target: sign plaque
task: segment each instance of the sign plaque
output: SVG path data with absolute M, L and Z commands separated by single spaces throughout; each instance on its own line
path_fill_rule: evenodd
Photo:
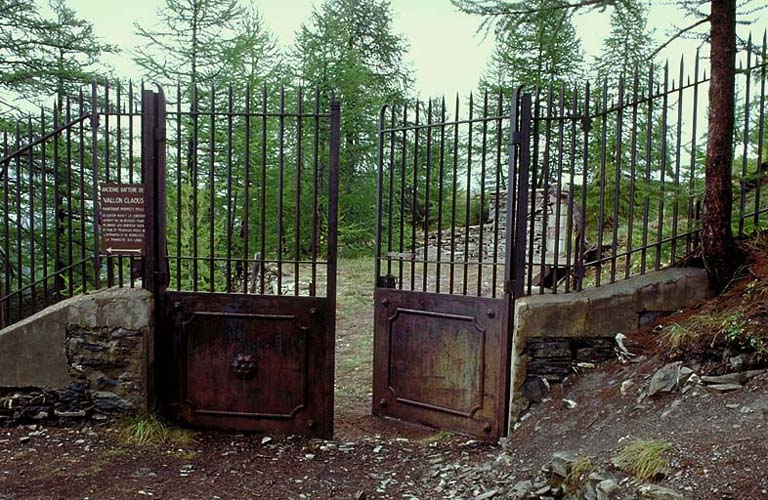
M 144 184 L 128 184 L 104 183 L 101 187 L 101 213 L 100 217 L 102 236 L 102 249 L 108 255 L 129 255 L 138 256 L 142 255 L 144 249 L 145 227 L 144 194 Z

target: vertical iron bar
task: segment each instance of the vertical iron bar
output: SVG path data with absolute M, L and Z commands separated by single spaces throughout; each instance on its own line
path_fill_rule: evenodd
M 622 157 L 623 135 L 623 126 L 625 99 L 624 77 L 619 80 L 618 99 L 618 106 L 616 116 L 616 144 L 614 164 L 614 186 L 613 201 L 612 230 L 612 242 L 611 275 L 610 282 L 613 283 L 616 279 L 618 244 L 619 211 L 621 200 L 621 181 Z
M 634 217 L 636 186 L 636 179 L 638 139 L 638 104 L 639 76 L 638 69 L 636 66 L 633 73 L 632 96 L 631 127 L 630 166 L 630 177 L 627 238 L 627 242 L 625 268 L 625 279 L 630 277 L 632 269 L 633 245 Z
M 43 287 L 43 303 L 46 308 L 49 304 L 48 278 L 49 273 L 48 266 L 48 227 L 47 220 L 48 216 L 47 197 L 47 146 L 45 138 L 47 134 L 46 129 L 45 112 L 41 107 L 40 116 L 40 121 L 41 133 L 43 138 L 41 142 L 41 226 L 42 265 Z M 93 240 L 97 245 L 97 239 Z M 0 303 L 0 310 L 3 308 Z
M 299 290 L 300 266 L 299 264 L 300 256 L 301 218 L 301 183 L 302 161 L 303 163 L 302 152 L 303 89 L 299 86 L 297 99 L 296 140 L 296 157 L 295 212 L 294 243 L 294 295 L 299 296 Z
M 226 292 L 232 293 L 232 237 L 233 221 L 232 217 L 233 213 L 232 174 L 233 148 L 233 93 L 232 84 L 230 83 L 227 90 L 227 149 L 226 182 L 226 247 Z
M 588 81 L 585 86 L 584 97 L 584 107 L 582 113 L 582 176 L 581 199 L 581 209 L 579 229 L 579 235 L 577 263 L 577 283 L 574 288 L 578 291 L 583 290 L 583 282 L 586 272 L 586 223 L 589 159 L 589 135 L 591 128 L 590 99 L 590 85 Z
M 558 134 L 557 141 L 557 172 L 555 200 L 555 226 L 553 255 L 554 259 L 552 270 L 553 275 L 552 282 L 552 287 L 553 293 L 557 293 L 558 285 L 559 254 L 561 250 L 560 246 L 561 218 L 561 203 L 564 149 L 565 117 L 565 92 L 564 85 L 561 85 L 559 99 L 559 113 L 557 117 Z
M 416 249 L 416 242 L 417 210 L 418 196 L 417 198 L 418 188 L 418 164 L 419 142 L 419 120 L 420 104 L 417 99 L 415 106 L 415 120 L 413 166 L 412 190 L 411 213 L 411 249 L 410 282 L 410 290 L 415 291 L 415 271 Z
M 267 257 L 266 250 L 266 202 L 267 190 L 266 186 L 267 180 L 267 131 L 268 123 L 267 110 L 268 102 L 266 84 L 262 88 L 262 110 L 261 137 L 261 153 L 260 218 L 260 246 L 261 252 L 260 267 L 260 293 L 265 294 L 266 278 L 266 261 Z
M 457 200 L 458 168 L 459 118 L 459 97 L 457 93 L 455 100 L 454 128 L 453 141 L 452 187 L 451 196 L 451 225 L 450 240 L 451 238 L 450 263 L 449 294 L 453 294 L 455 282 L 455 266 L 456 224 L 456 204 Z
M 181 145 L 183 140 L 182 135 L 182 120 L 180 84 L 177 84 L 176 89 L 176 193 L 176 290 L 182 290 L 182 224 L 183 220 L 182 201 L 183 193 L 182 188 L 183 180 L 181 162 L 182 150 Z M 129 98 L 129 108 L 133 100 Z
M 74 260 L 73 253 L 73 215 L 72 210 L 73 206 L 72 195 L 72 127 L 67 127 L 66 136 L 66 174 L 67 208 L 67 259 L 68 293 L 71 298 L 74 294 L 74 270 L 72 266 Z M 69 97 L 67 97 L 66 103 L 66 123 L 71 123 L 71 102 Z
M 29 204 L 28 208 L 29 220 L 29 248 L 31 296 L 31 309 L 33 313 L 37 311 L 37 303 L 35 261 L 35 240 L 36 236 L 35 227 L 35 216 L 36 218 L 34 199 L 34 148 L 32 147 L 33 137 L 32 118 L 29 114 L 27 124 L 27 139 L 29 144 L 27 161 L 29 170 L 28 175 L 28 186 Z
M 647 266 L 647 255 L 649 230 L 648 225 L 650 214 L 651 167 L 653 157 L 652 153 L 653 113 L 653 65 L 650 65 L 648 79 L 647 113 L 646 122 L 645 166 L 645 179 L 643 209 L 643 221 L 641 261 L 641 265 L 640 274 L 644 274 Z
M 3 254 L 3 271 L 5 284 L 5 293 L 10 294 L 11 290 L 11 274 L 10 251 L 10 227 L 9 222 L 10 218 L 9 193 L 10 160 L 4 164 L 5 173 L 3 176 Z M 3 130 L 3 146 L 4 156 L 9 153 L 8 134 L 7 130 Z M 2 305 L 6 312 L 6 316 L 8 322 L 12 321 L 10 306 L 10 297 Z M 54 118 L 54 130 L 56 122 Z
M 541 203 L 542 216 L 541 221 L 541 236 L 540 245 L 541 253 L 540 264 L 539 293 L 544 294 L 544 279 L 546 274 L 547 260 L 546 262 L 547 246 L 547 240 L 549 216 L 549 206 L 551 198 L 550 187 L 550 160 L 552 133 L 553 104 L 552 101 L 552 88 L 550 83 L 547 90 L 545 126 L 545 139 L 543 155 L 543 166 L 539 183 L 543 188 Z
M 116 88 L 116 131 L 116 181 L 120 184 L 122 181 L 122 136 L 121 117 L 122 113 L 121 86 L 120 82 L 118 80 Z M 118 280 L 122 285 L 123 281 L 123 257 L 121 254 L 118 258 L 118 272 L 119 276 Z M 131 284 L 133 284 L 133 278 L 130 270 L 129 273 Z
M 83 293 L 88 292 L 87 266 L 86 255 L 86 238 L 85 223 L 86 219 L 85 206 L 85 128 L 84 123 L 80 120 L 79 127 L 78 147 L 79 153 L 79 206 L 80 228 L 80 250 L 82 289 Z M 79 116 L 85 116 L 84 102 L 82 88 L 79 92 L 79 104 L 78 108 Z
M 692 232 L 694 228 L 695 183 L 696 175 L 697 151 L 696 147 L 697 141 L 698 92 L 698 88 L 700 83 L 699 74 L 699 51 L 697 50 L 695 58 L 694 77 L 692 105 L 691 138 L 691 152 L 689 172 L 688 199 L 686 250 L 689 254 L 693 249 Z
M 285 140 L 285 88 L 281 87 L 280 97 L 279 126 L 279 147 L 278 158 L 279 162 L 278 179 L 278 213 L 277 217 L 278 229 L 277 254 L 277 295 L 282 295 L 282 273 L 283 260 L 284 228 L 283 218 L 284 212 L 284 190 L 285 156 L 284 152 Z
M 431 166 L 432 125 L 432 100 L 429 98 L 428 105 L 426 148 L 425 192 L 424 213 L 424 244 L 423 267 L 422 291 L 427 292 L 428 273 L 429 247 L 429 228 L 430 208 Z
M 485 223 L 483 214 L 485 207 L 485 187 L 487 163 L 487 143 L 488 121 L 488 93 L 486 89 L 484 96 L 482 114 L 482 132 L 480 188 L 479 225 L 478 254 L 477 297 L 482 296 L 483 272 L 484 235 Z
M 605 191 L 607 156 L 607 131 L 608 125 L 607 121 L 608 107 L 608 92 L 607 79 L 603 81 L 602 98 L 602 102 L 600 111 L 601 123 L 600 160 L 599 185 L 599 204 L 597 226 L 597 253 L 595 269 L 595 285 L 600 286 L 602 278 L 603 242 L 604 238 L 603 234 L 605 223 Z
M 655 270 L 658 270 L 661 266 L 662 249 L 664 218 L 664 210 L 666 191 L 665 183 L 667 164 L 667 130 L 668 126 L 667 117 L 668 112 L 669 82 L 669 64 L 665 62 L 662 106 L 661 145 L 660 192 L 658 214 L 658 225 L 656 249 L 656 255 Z
M 100 229 L 100 202 L 98 188 L 99 183 L 98 148 L 98 127 L 99 123 L 98 102 L 98 93 L 96 81 L 93 80 L 91 90 L 91 174 L 93 206 L 93 234 L 94 254 L 93 258 L 94 274 L 94 285 L 96 289 L 101 289 L 101 252 Z M 44 232 L 47 241 L 47 235 L 46 230 Z M 45 178 L 42 183 L 46 185 Z
M 393 247 L 394 204 L 395 200 L 394 195 L 394 179 L 396 170 L 395 159 L 395 134 L 394 130 L 395 124 L 395 109 L 393 105 L 391 109 L 389 144 L 390 143 L 388 178 L 388 217 L 387 240 L 387 277 L 389 278 L 392 273 L 392 261 L 391 254 Z
M 500 89 L 498 93 L 496 131 L 496 149 L 494 203 L 494 216 L 493 225 L 494 229 L 493 238 L 493 255 L 492 278 L 492 289 L 491 294 L 492 298 L 496 298 L 497 294 L 498 274 L 499 226 L 499 210 L 501 195 L 501 180 L 502 160 L 501 155 L 503 127 L 503 90 Z M 508 181 L 508 190 L 511 190 L 511 188 Z
M 751 32 L 747 44 L 747 56 L 746 65 L 745 88 L 744 119 L 743 140 L 742 163 L 741 176 L 739 180 L 740 191 L 739 222 L 739 236 L 744 236 L 744 226 L 746 215 L 746 179 L 748 172 L 749 132 L 749 120 L 751 100 L 750 101 L 751 85 L 751 65 L 752 45 Z M 767 62 L 763 61 L 764 65 Z
M 443 244 L 442 235 L 443 225 L 444 193 L 445 169 L 445 151 L 446 111 L 445 98 L 441 98 L 440 125 L 439 154 L 438 208 L 437 237 L 436 287 L 435 292 L 440 293 L 441 286 L 442 254 L 442 248 Z
M 189 161 L 191 162 L 192 192 L 192 210 L 193 242 L 192 271 L 193 291 L 198 292 L 198 253 L 199 245 L 198 226 L 199 222 L 198 217 L 198 154 L 199 132 L 199 113 L 198 90 L 196 84 L 192 90 L 193 94 L 192 99 L 192 118 L 193 134 Z
M 684 60 L 681 55 L 679 72 L 677 121 L 676 132 L 676 146 L 674 180 L 674 202 L 673 209 L 671 243 L 670 263 L 676 262 L 678 224 L 680 197 L 680 184 L 681 150 L 682 145 L 681 132 L 682 132 L 684 85 L 683 86 L 684 76 Z
M 381 275 L 382 245 L 383 203 L 384 163 L 384 124 L 387 107 L 387 105 L 383 105 L 379 110 L 377 140 L 377 172 L 376 195 L 376 223 L 374 273 L 375 276 L 374 287 L 378 287 L 380 281 Z
M 403 108 L 402 131 L 402 145 L 401 168 L 400 190 L 399 209 L 400 222 L 399 227 L 399 251 L 400 255 L 398 259 L 398 285 L 399 289 L 403 289 L 404 271 L 403 253 L 405 248 L 404 237 L 405 239 L 405 222 L 406 200 L 406 179 L 407 157 L 407 115 L 408 117 L 407 103 L 404 103 Z
M 577 127 L 578 87 L 574 85 L 571 101 L 570 139 L 569 162 L 569 183 L 568 203 L 566 225 L 566 240 L 565 287 L 565 292 L 568 293 L 573 285 L 572 280 L 572 275 L 574 271 L 574 231 L 575 185 L 576 149 L 577 135 Z
M 313 189 L 312 212 L 312 240 L 311 244 L 312 266 L 312 273 L 310 295 L 315 296 L 317 291 L 317 271 L 318 249 L 318 233 L 319 225 L 318 202 L 320 186 L 319 169 L 319 146 L 320 124 L 319 113 L 320 115 L 320 91 L 318 85 L 315 89 L 313 119 L 314 123 L 313 152 Z
M 470 92 L 469 101 L 468 132 L 467 155 L 466 190 L 466 199 L 464 228 L 465 232 L 464 237 L 463 268 L 463 285 L 462 294 L 467 295 L 468 288 L 469 246 L 471 204 L 472 179 L 471 175 L 472 165 L 472 149 L 473 129 L 474 103 L 473 94 Z
M 215 233 L 214 231 L 215 219 L 215 149 L 216 145 L 215 134 L 216 109 L 215 104 L 216 99 L 215 94 L 215 87 L 213 84 L 210 91 L 209 140 L 209 173 L 208 177 L 209 199 L 209 211 L 208 215 L 209 221 L 209 288 L 210 292 L 215 292 Z
M 19 319 L 24 317 L 23 268 L 22 235 L 23 231 L 22 220 L 22 206 L 21 202 L 23 189 L 21 172 L 22 168 L 21 161 L 21 154 L 15 154 L 15 183 L 16 201 L 15 205 L 16 233 L 16 266 L 18 293 L 17 294 Z M 15 149 L 18 151 L 21 147 L 21 130 L 20 121 L 17 121 L 15 131 Z
M 528 206 L 526 208 L 527 213 L 530 213 L 529 221 L 527 263 L 527 294 L 531 296 L 533 287 L 533 271 L 535 266 L 534 257 L 534 248 L 536 231 L 535 222 L 536 200 L 536 191 L 539 184 L 538 174 L 539 156 L 539 138 L 541 110 L 541 90 L 537 86 L 533 100 L 533 153 L 530 171 L 530 197 Z

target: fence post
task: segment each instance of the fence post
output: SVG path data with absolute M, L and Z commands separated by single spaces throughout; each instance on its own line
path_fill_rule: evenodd
M 160 88 L 158 92 L 144 90 L 142 96 L 142 169 L 144 182 L 145 210 L 145 235 L 143 265 L 143 288 L 155 294 L 161 291 L 167 283 L 168 274 L 166 270 L 165 211 L 165 142 L 166 138 L 165 115 L 165 96 Z

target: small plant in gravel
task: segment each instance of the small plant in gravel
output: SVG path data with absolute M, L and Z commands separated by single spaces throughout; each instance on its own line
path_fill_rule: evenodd
M 570 471 L 563 481 L 563 486 L 566 492 L 573 494 L 577 492 L 583 480 L 591 473 L 594 468 L 592 458 L 588 456 L 579 457 L 574 463 Z
M 662 440 L 651 440 L 635 439 L 619 451 L 614 460 L 616 466 L 641 481 L 645 481 L 654 478 L 665 470 L 669 465 L 669 460 L 665 453 L 671 448 L 670 444 Z
M 155 415 L 135 417 L 125 419 L 120 425 L 119 430 L 119 437 L 125 444 L 145 446 L 173 443 L 179 445 L 189 445 L 192 441 L 192 437 L 188 431 L 182 429 L 169 427 Z

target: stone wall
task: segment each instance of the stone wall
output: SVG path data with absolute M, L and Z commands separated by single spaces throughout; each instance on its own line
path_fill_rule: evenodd
M 707 275 L 703 269 L 683 268 L 670 268 L 577 293 L 523 297 L 516 300 L 513 333 L 510 421 L 511 426 L 530 403 L 542 399 L 547 383 L 558 382 L 577 369 L 580 363 L 595 363 L 615 358 L 616 333 L 629 334 L 657 318 L 700 303 L 711 296 Z
M 152 301 L 150 292 L 134 288 L 113 288 L 69 299 L 0 331 L 0 425 L 41 421 L 52 421 L 66 424 L 89 418 L 102 421 L 112 415 L 146 411 L 148 398 L 146 389 L 147 371 L 147 346 L 151 345 L 152 325 Z

